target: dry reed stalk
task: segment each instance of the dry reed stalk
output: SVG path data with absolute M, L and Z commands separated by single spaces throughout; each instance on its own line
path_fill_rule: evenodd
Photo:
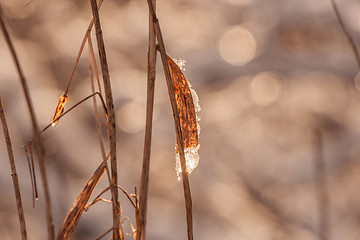
M 13 153 L 11 141 L 9 132 L 6 120 L 5 114 L 2 103 L 0 98 L 0 118 L 3 130 L 8 153 L 11 170 L 11 174 L 13 182 L 14 188 L 17 207 L 19 220 L 20 224 L 21 236 L 23 240 L 26 240 L 27 238 L 26 226 L 24 213 L 22 204 L 20 188 L 19 182 L 16 169 L 15 161 Z
M 45 163 L 44 158 L 44 148 L 37 121 L 31 99 L 26 79 L 24 75 L 14 47 L 13 45 L 2 16 L 2 10 L 0 5 L 0 26 L 12 56 L 15 63 L 25 97 L 27 105 L 29 110 L 33 131 L 39 161 L 41 176 L 43 184 L 45 199 L 46 220 L 47 224 L 48 238 L 49 240 L 53 240 L 55 236 L 51 208 L 50 194 L 47 180 Z
M 92 28 L 94 24 L 94 18 L 92 18 L 90 22 L 86 32 L 85 34 L 79 50 L 76 60 L 71 73 L 66 89 L 65 92 L 66 96 L 68 92 L 74 75 L 76 69 L 79 62 L 79 60 L 81 56 L 87 40 Z M 99 10 L 103 2 L 103 0 L 100 0 L 98 6 L 98 8 Z
M 176 134 L 178 145 L 178 149 L 180 156 L 180 160 L 182 172 L 182 178 L 184 191 L 185 205 L 186 209 L 187 227 L 188 239 L 191 240 L 193 239 L 193 231 L 192 208 L 192 203 L 190 187 L 188 176 L 186 169 L 186 164 L 185 159 L 183 139 L 182 134 L 180 122 L 179 113 L 177 106 L 174 89 L 173 83 L 168 63 L 168 61 L 164 43 L 162 36 L 158 18 L 157 17 L 151 0 L 147 0 L 149 8 L 150 14 L 152 15 L 154 28 L 157 39 L 159 45 L 159 49 L 161 57 L 169 94 L 171 104 L 173 112 L 174 120 L 175 124 Z
M 336 3 L 335 0 L 330 0 L 337 18 L 342 29 L 352 49 L 356 59 L 359 70 L 360 68 L 360 58 L 358 50 L 354 40 L 353 39 L 344 22 L 342 18 Z
M 98 134 L 99 141 L 102 155 L 103 161 L 106 161 L 106 156 L 104 142 L 101 130 L 100 120 L 98 111 L 97 107 L 97 103 L 96 98 L 97 97 L 93 96 L 93 105 L 94 109 L 96 126 Z M 89 70 L 91 85 L 91 91 L 93 95 L 95 93 L 95 89 L 93 75 L 93 71 L 92 64 L 93 64 L 91 59 L 89 59 Z M 91 41 L 89 37 L 89 39 L 89 44 Z
M 98 71 L 94 52 L 90 33 L 88 37 L 89 55 L 89 65 L 91 84 L 91 89 L 94 94 L 95 90 L 92 67 L 93 66 L 96 77 L 99 90 L 99 95 L 102 97 L 100 80 Z M 95 114 L 95 119 L 97 128 L 98 136 L 99 141 L 103 157 L 103 161 L 106 162 L 106 171 L 108 179 L 109 185 L 110 187 L 111 185 L 111 177 L 108 166 L 107 162 L 107 158 L 105 155 L 105 146 L 101 130 L 100 118 L 98 112 L 96 99 L 97 98 L 93 97 L 93 102 Z M 104 117 L 106 122 L 108 137 L 109 135 L 109 127 L 108 120 L 107 111 L 105 107 L 103 107 Z M 123 235 L 122 233 L 121 226 L 119 229 L 120 233 L 120 234 L 121 239 Z M 121 206 L 119 203 L 119 215 L 121 215 Z M 112 190 L 111 193 L 114 200 L 114 193 Z
M 115 116 L 113 100 L 111 88 L 111 84 L 110 80 L 105 49 L 102 33 L 99 15 L 96 0 L 90 0 L 93 16 L 95 22 L 95 26 L 97 42 L 100 58 L 101 67 L 102 71 L 104 88 L 105 88 L 106 102 L 108 111 L 109 129 L 110 152 L 111 158 L 111 186 L 113 206 L 113 240 L 120 240 L 120 233 L 119 229 L 120 225 L 120 218 L 119 214 L 120 210 L 120 205 L 118 201 L 117 176 L 117 170 L 116 147 L 116 135 Z
M 57 237 L 57 240 L 70 239 L 72 235 L 83 212 L 87 202 L 90 197 L 92 192 L 104 173 L 106 164 L 103 160 L 96 170 L 83 189 L 80 193 L 78 197 L 73 204 L 72 208 L 69 211 L 66 216 L 62 226 Z
M 33 209 L 35 206 L 35 200 L 39 199 L 38 198 L 37 184 L 36 179 L 34 163 L 33 153 L 32 146 L 32 142 L 30 141 L 29 143 L 24 146 L 24 148 L 25 152 L 29 167 L 31 182 L 32 186 L 33 202 Z M 27 149 L 28 145 L 29 147 L 29 152 Z
M 139 202 L 137 213 L 136 240 L 146 240 L 146 229 L 147 207 L 148 188 L 149 182 L 150 157 L 151 151 L 152 124 L 153 120 L 154 96 L 155 81 L 156 73 L 156 39 L 153 22 L 153 18 L 151 14 L 149 14 L 149 34 L 148 57 L 147 86 L 147 97 L 146 116 L 145 137 L 144 142 L 143 161 L 141 179 Z M 152 0 L 155 9 L 156 0 Z
M 89 56 L 89 70 L 91 86 L 91 90 L 94 95 L 95 91 L 95 88 L 93 76 L 93 70 L 92 66 L 94 67 L 94 71 L 97 79 L 99 91 L 99 95 L 101 96 L 101 90 L 99 76 L 96 63 L 95 56 L 92 43 L 91 36 L 91 35 L 88 36 Z M 107 159 L 105 151 L 105 146 L 101 129 L 101 126 L 100 119 L 97 106 L 97 102 L 95 96 L 93 98 L 93 105 L 94 109 L 96 126 L 98 135 L 99 142 L 103 159 L 106 162 Z M 108 165 L 106 165 L 106 170 L 108 178 L 109 183 L 111 186 L 111 178 L 110 173 L 108 167 Z M 104 112 L 105 113 L 107 109 L 103 108 Z M 105 114 L 105 119 L 107 119 L 107 115 Z

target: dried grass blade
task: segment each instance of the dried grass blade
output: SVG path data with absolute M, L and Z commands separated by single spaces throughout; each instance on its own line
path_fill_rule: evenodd
M 190 187 L 188 176 L 188 174 L 186 170 L 186 166 L 184 150 L 183 141 L 181 130 L 181 125 L 178 111 L 176 101 L 173 83 L 171 75 L 169 68 L 167 56 L 164 43 L 162 36 L 159 22 L 155 12 L 154 7 L 151 0 L 147 0 L 150 12 L 153 18 L 154 28 L 159 46 L 159 48 L 166 80 L 171 104 L 173 112 L 175 126 L 177 139 L 177 142 L 180 143 L 178 147 L 180 156 L 180 160 L 182 172 L 182 177 L 184 192 L 185 204 L 186 210 L 187 226 L 188 240 L 193 240 L 193 231 L 192 208 L 192 203 Z
M 98 240 L 99 240 L 105 236 L 112 231 L 113 231 L 113 228 L 111 228 L 105 232 L 97 238 L 95 239 Z
M 113 240 L 120 240 L 120 218 L 119 214 L 120 210 L 120 205 L 118 201 L 117 177 L 117 171 L 116 148 L 116 137 L 115 120 L 115 116 L 111 85 L 106 55 L 104 41 L 102 33 L 99 14 L 97 5 L 95 0 L 90 0 L 93 16 L 95 22 L 95 26 L 97 42 L 99 53 L 105 91 L 107 108 L 108 109 L 109 129 L 110 152 L 111 158 L 111 184 L 112 188 L 111 188 L 113 204 Z
M 38 191 L 37 186 L 36 175 L 34 163 L 34 157 L 33 152 L 32 141 L 30 141 L 29 144 L 29 148 L 31 164 L 32 172 L 33 173 L 32 176 L 34 185 L 35 199 L 36 200 L 38 200 Z
M 148 188 L 149 182 L 150 160 L 151 149 L 152 127 L 153 118 L 154 98 L 155 81 L 156 73 L 156 38 L 154 30 L 153 19 L 151 14 L 149 14 L 149 32 L 148 61 L 147 84 L 147 97 L 146 116 L 145 137 L 144 142 L 143 161 L 141 179 L 139 204 L 136 213 L 137 218 L 136 225 L 137 232 L 136 237 L 137 240 L 146 240 L 146 229 L 147 207 Z M 152 0 L 154 7 L 156 6 L 156 0 Z
M 59 117 L 61 116 L 64 111 L 64 108 L 67 101 L 68 103 L 69 98 L 68 98 L 66 93 L 63 93 L 60 97 L 56 108 L 55 113 L 51 121 L 53 127 L 57 125 L 59 121 Z
M 21 235 L 23 240 L 26 240 L 27 238 L 26 226 L 24 214 L 22 203 L 21 196 L 20 188 L 17 173 L 15 163 L 12 147 L 9 131 L 8 129 L 4 111 L 2 103 L 0 98 L 0 118 L 2 125 L 3 131 L 8 153 L 11 170 L 11 174 L 13 182 L 15 194 L 18 213 L 20 225 Z
M 32 188 L 33 204 L 33 209 L 35 206 L 35 200 L 39 199 L 38 198 L 38 195 L 36 181 L 34 165 L 34 162 L 32 148 L 32 142 L 30 141 L 29 143 L 24 146 L 25 153 L 28 163 L 30 175 Z M 29 152 L 28 149 L 28 145 L 29 147 Z
M 176 101 L 177 106 L 179 113 L 180 122 L 184 148 L 189 148 L 198 146 L 198 136 L 197 123 L 195 109 L 193 100 L 190 88 L 188 83 L 184 75 L 178 65 L 167 55 L 170 72 L 173 82 Z M 178 153 L 178 141 L 175 146 Z
M 74 74 L 78 64 L 80 58 L 82 54 L 82 52 L 85 46 L 85 44 L 87 40 L 94 23 L 94 19 L 92 18 L 90 22 L 86 32 L 85 34 L 79 50 L 75 63 L 70 76 L 65 92 L 67 94 L 69 90 Z M 103 0 L 100 0 L 98 6 L 99 10 L 103 2 Z
M 45 204 L 48 238 L 49 240 L 53 240 L 55 235 L 53 222 L 51 210 L 51 205 L 50 194 L 47 180 L 45 163 L 44 156 L 44 148 L 37 121 L 31 99 L 26 79 L 22 70 L 21 66 L 10 37 L 2 17 L 2 10 L 0 5 L 0 27 L 3 33 L 6 42 L 9 48 L 15 64 L 20 80 L 23 91 L 29 111 L 30 116 L 32 125 L 35 142 L 39 159 L 40 171 L 43 184 L 45 199 Z
M 95 93 L 95 88 L 93 74 L 93 69 L 95 72 L 96 77 L 97 79 L 99 84 L 99 77 L 97 69 L 97 67 L 95 59 L 94 52 L 92 44 L 91 36 L 89 35 L 88 39 L 89 53 L 90 57 L 89 58 L 89 69 L 91 84 L 91 89 L 92 93 Z M 97 106 L 97 102 L 95 97 L 93 97 L 93 105 L 95 114 L 95 118 L 98 135 L 103 161 L 106 161 L 105 145 L 104 143 L 103 136 L 101 130 L 101 126 L 100 119 Z M 101 89 L 99 89 L 99 95 L 103 95 L 101 93 Z M 105 119 L 107 119 L 107 115 L 105 115 Z M 109 178 L 109 182 L 111 185 L 111 182 Z M 100 85 L 97 86 L 100 88 Z
M 106 162 L 102 162 L 96 170 L 83 189 L 80 193 L 78 197 L 73 204 L 72 208 L 69 211 L 66 216 L 62 226 L 57 237 L 57 240 L 70 239 L 80 218 L 89 199 L 96 185 L 101 178 L 105 170 Z
M 96 92 L 86 97 L 71 107 L 67 110 L 63 112 L 60 116 L 55 119 L 54 120 L 54 121 L 58 121 L 60 119 L 75 108 L 87 100 L 91 98 L 96 95 L 98 95 L 102 103 L 106 113 L 107 113 L 107 110 L 103 99 L 99 92 Z M 44 128 L 41 132 L 43 132 L 47 130 L 51 125 L 52 127 L 52 122 L 45 127 Z

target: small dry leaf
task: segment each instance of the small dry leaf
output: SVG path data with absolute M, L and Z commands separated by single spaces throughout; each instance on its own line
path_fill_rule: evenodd
M 106 162 L 102 162 L 98 167 L 92 176 L 88 181 L 78 196 L 78 198 L 74 201 L 73 205 L 67 214 L 60 230 L 56 239 L 59 240 L 68 240 L 70 239 L 85 208 L 86 204 L 90 197 L 95 187 L 101 178 L 105 170 L 106 166 Z
M 187 171 L 190 174 L 194 168 L 195 169 L 198 164 L 199 159 L 198 150 L 200 146 L 198 141 L 199 137 L 200 127 L 198 123 L 200 119 L 196 114 L 200 109 L 197 96 L 195 92 L 191 87 L 180 68 L 168 55 L 167 57 L 170 71 L 173 81 L 175 95 L 177 106 L 179 113 L 180 122 L 185 156 Z M 179 179 L 181 175 L 181 170 L 179 154 L 178 147 L 178 141 L 176 144 L 176 170 Z
M 60 117 L 64 110 L 64 107 L 66 103 L 69 99 L 66 93 L 63 93 L 59 99 L 59 101 L 57 105 L 55 113 L 51 121 L 52 122 L 52 126 L 56 126 L 57 125 L 59 121 L 58 117 Z
M 190 88 L 186 79 L 179 66 L 168 56 L 168 60 L 170 71 L 173 81 L 176 100 L 177 105 L 179 113 L 184 148 L 195 147 L 198 145 L 198 138 L 196 116 L 195 109 L 193 100 Z M 178 145 L 176 148 L 178 153 Z

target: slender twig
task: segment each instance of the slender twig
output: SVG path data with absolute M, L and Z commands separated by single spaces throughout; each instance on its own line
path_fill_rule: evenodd
M 92 205 L 97 201 L 99 200 L 97 199 L 101 199 L 100 197 L 111 188 L 109 187 L 106 188 L 99 194 L 95 197 L 93 201 L 89 203 L 86 207 L 86 209 L 90 207 Z M 130 194 L 124 189 L 120 186 L 117 186 L 117 188 L 119 188 L 127 197 L 135 209 L 137 207 L 136 202 L 134 202 L 131 198 L 131 194 Z
M 91 30 L 94 24 L 94 19 L 92 18 L 90 22 L 86 32 L 85 34 L 79 50 L 76 60 L 71 73 L 68 83 L 66 88 L 65 93 L 67 96 L 73 77 L 78 64 L 80 58 L 86 42 L 90 33 Z M 103 2 L 103 0 L 100 0 L 99 4 L 98 5 L 99 10 Z
M 50 194 L 47 180 L 45 163 L 44 158 L 44 148 L 37 121 L 31 99 L 30 94 L 27 83 L 18 59 L 16 52 L 9 35 L 7 29 L 3 20 L 1 6 L 0 9 L 0 26 L 6 41 L 9 48 L 17 69 L 22 87 L 30 114 L 33 131 L 34 136 L 37 150 L 39 162 L 41 175 L 43 184 L 45 199 L 46 217 L 47 223 L 48 239 L 53 240 L 55 236 L 51 208 Z
M 31 166 L 33 174 L 32 176 L 34 185 L 35 199 L 36 200 L 38 200 L 38 192 L 37 185 L 36 174 L 34 160 L 33 149 L 32 145 L 33 146 L 32 142 L 31 140 L 29 144 L 28 147 L 29 145 L 30 158 L 31 162 Z
M 98 95 L 100 98 L 102 102 L 104 108 L 106 109 L 106 107 L 103 99 L 99 92 L 96 92 L 88 96 L 83 99 L 67 110 L 62 113 L 59 117 L 56 118 L 51 122 L 55 122 L 60 119 L 65 115 L 84 102 L 89 99 L 96 95 Z M 40 132 L 43 132 L 49 128 L 51 125 L 52 127 L 52 123 L 51 123 L 44 127 L 44 129 Z
M 35 200 L 39 199 L 38 198 L 38 195 L 36 179 L 35 172 L 33 155 L 32 148 L 32 142 L 30 141 L 29 143 L 24 146 L 24 148 L 26 156 L 28 162 L 30 175 L 32 188 L 33 202 L 33 208 L 35 208 Z M 29 145 L 29 152 L 27 149 Z
M 93 47 L 90 33 L 88 37 L 89 55 L 89 70 L 91 86 L 91 90 L 94 95 L 95 91 L 95 88 L 93 74 L 93 66 L 98 83 L 99 91 L 101 91 L 99 78 Z M 105 163 L 107 159 L 105 151 L 105 146 L 101 129 L 101 126 L 100 119 L 97 106 L 97 102 L 95 96 L 93 98 L 93 104 L 95 115 L 95 119 L 98 136 L 100 146 L 103 159 Z M 108 166 L 106 163 L 106 171 L 108 179 L 109 185 L 111 185 L 111 178 Z M 107 107 L 103 106 L 104 112 L 106 112 L 106 108 Z M 101 92 L 99 92 L 99 95 L 102 96 Z M 107 116 L 105 113 L 105 118 L 106 120 Z
M 27 238 L 26 226 L 24 213 L 22 204 L 20 188 L 19 182 L 17 174 L 15 162 L 12 147 L 9 131 L 8 129 L 4 111 L 2 103 L 0 98 L 0 118 L 3 130 L 8 153 L 11 170 L 11 174 L 13 182 L 15 194 L 18 213 L 19 220 L 20 224 L 21 236 L 23 240 L 26 240 Z
M 147 0 L 149 8 L 150 13 L 153 19 L 154 28 L 159 46 L 159 49 L 165 74 L 170 100 L 173 112 L 174 119 L 177 139 L 180 157 L 180 160 L 182 172 L 182 178 L 184 191 L 185 205 L 186 209 L 187 227 L 188 239 L 191 240 L 193 239 L 193 231 L 192 208 L 192 203 L 190 187 L 188 176 L 186 169 L 185 155 L 184 152 L 183 139 L 181 129 L 179 114 L 177 107 L 173 83 L 168 64 L 167 56 L 164 43 L 162 36 L 158 18 L 157 17 L 151 0 Z
M 95 239 L 98 240 L 99 240 L 105 236 L 112 231 L 113 231 L 113 228 L 111 228 L 97 238 Z
M 342 29 L 352 49 L 356 59 L 358 67 L 359 67 L 360 70 L 360 56 L 356 45 L 354 40 L 353 39 L 342 18 L 336 3 L 335 0 L 330 0 L 337 18 Z
M 95 199 L 91 202 L 85 206 L 84 211 L 87 212 L 91 206 L 95 204 L 100 201 L 107 203 L 112 204 L 112 202 L 113 201 L 102 198 L 97 198 Z
M 321 130 L 314 130 L 314 145 L 315 159 L 314 157 L 315 165 L 316 187 L 318 203 L 319 211 L 319 221 L 320 221 L 319 225 L 320 229 L 319 228 L 320 235 L 322 240 L 330 240 L 329 231 L 329 225 L 328 221 L 329 217 L 329 202 L 326 177 L 325 163 L 323 155 L 323 146 L 322 135 Z
M 126 234 L 126 235 L 131 236 L 132 236 L 134 240 L 136 239 L 136 230 L 133 225 L 129 218 L 128 217 L 124 217 L 121 222 L 121 223 L 123 226 L 126 219 L 128 221 L 131 228 L 132 232 L 131 234 L 127 233 Z
M 120 240 L 120 233 L 119 229 L 120 225 L 120 216 L 119 218 L 120 206 L 118 201 L 117 176 L 117 171 L 116 148 L 116 137 L 115 120 L 115 116 L 113 100 L 111 88 L 110 78 L 108 68 L 104 42 L 101 27 L 97 4 L 96 5 L 96 0 L 90 0 L 92 9 L 93 16 L 95 24 L 96 35 L 99 53 L 104 85 L 106 98 L 106 102 L 108 111 L 109 127 L 109 139 L 110 143 L 111 165 L 111 178 L 112 191 L 113 209 L 113 240 Z
M 147 95 L 146 118 L 145 137 L 144 141 L 143 160 L 141 179 L 140 191 L 139 206 L 138 212 L 139 212 L 137 224 L 137 232 L 136 236 L 137 240 L 146 240 L 146 229 L 147 207 L 147 201 L 149 180 L 150 158 L 151 148 L 152 126 L 153 119 L 154 97 L 154 89 L 156 73 L 156 38 L 154 30 L 153 18 L 151 14 L 149 14 L 149 35 L 148 58 L 147 87 Z M 154 8 L 156 4 L 156 0 L 152 0 Z

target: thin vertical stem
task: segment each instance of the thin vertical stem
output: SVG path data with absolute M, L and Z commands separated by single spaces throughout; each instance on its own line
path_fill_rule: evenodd
M 113 206 L 113 240 L 120 240 L 120 233 L 119 229 L 120 221 L 119 213 L 120 209 L 118 200 L 117 177 L 117 171 L 116 148 L 116 135 L 115 116 L 113 100 L 111 88 L 111 84 L 110 80 L 105 49 L 103 37 L 101 27 L 97 4 L 96 5 L 96 0 L 90 0 L 92 9 L 93 17 L 95 21 L 95 25 L 96 35 L 99 53 L 102 72 L 105 91 L 107 108 L 108 109 L 109 129 L 110 152 L 111 156 L 111 186 Z
M 150 12 L 152 16 L 153 20 L 154 28 L 159 46 L 159 49 L 161 57 L 169 94 L 171 104 L 173 112 L 175 127 L 176 131 L 177 141 L 179 144 L 178 149 L 179 147 L 180 160 L 182 172 L 182 176 L 184 192 L 185 204 L 186 209 L 187 227 L 188 239 L 191 240 L 193 239 L 193 231 L 192 208 L 192 203 L 190 187 L 188 176 L 188 174 L 186 170 L 186 166 L 184 150 L 183 141 L 180 122 L 179 113 L 176 102 L 174 88 L 172 79 L 169 68 L 168 63 L 165 47 L 161 32 L 160 25 L 155 13 L 153 3 L 149 0 L 147 0 Z
M 99 77 L 95 56 L 92 43 L 91 37 L 90 33 L 88 37 L 89 57 L 89 70 L 92 94 L 94 94 L 95 94 L 95 87 L 93 73 L 93 68 L 94 66 L 94 71 L 97 79 L 99 90 L 99 96 L 102 96 Z M 102 155 L 104 163 L 105 161 L 106 163 L 106 171 L 109 183 L 110 186 L 111 184 L 111 177 L 107 162 L 107 157 L 105 151 L 105 146 L 101 129 L 100 119 L 98 110 L 97 105 L 96 96 L 94 95 L 93 98 L 93 105 L 94 109 L 96 126 Z M 105 113 L 105 119 L 107 119 L 107 115 Z M 104 112 L 105 112 L 104 106 L 103 108 Z
M 40 169 L 43 185 L 45 197 L 46 213 L 48 236 L 48 240 L 53 240 L 55 236 L 51 210 L 50 192 L 49 191 L 46 173 L 45 161 L 44 160 L 44 149 L 42 139 L 40 135 L 39 129 L 37 121 L 32 103 L 28 86 L 13 45 L 9 35 L 5 24 L 3 20 L 1 6 L 0 9 L 0 26 L 16 66 L 17 70 L 25 97 L 30 114 L 33 131 L 37 151 L 39 160 Z
M 136 233 L 137 240 L 146 240 L 146 230 L 147 208 L 148 189 L 149 181 L 150 160 L 151 148 L 152 126 L 153 119 L 154 97 L 154 91 L 156 72 L 156 38 L 154 29 L 153 18 L 151 14 L 149 14 L 149 35 L 148 58 L 147 87 L 147 96 L 146 119 L 145 135 L 144 144 L 143 161 L 141 179 L 140 194 L 138 210 L 139 212 L 137 224 L 137 235 Z M 156 4 L 156 0 L 152 0 L 154 8 Z
M 35 208 L 35 200 L 39 199 L 38 198 L 37 186 L 35 172 L 33 155 L 32 148 L 32 142 L 30 141 L 28 145 L 27 143 L 24 147 L 25 152 L 28 163 L 30 175 L 32 188 L 33 200 L 33 208 Z M 27 149 L 29 146 L 29 152 Z
M 90 22 L 86 32 L 85 34 L 79 50 L 76 60 L 71 73 L 65 92 L 66 96 L 68 92 L 74 75 L 76 69 L 79 62 L 80 57 L 84 48 L 85 44 L 87 40 L 91 30 L 94 24 L 94 19 L 92 18 Z M 103 0 L 100 0 L 99 5 L 98 3 L 98 8 L 100 8 L 103 2 Z
M 17 207 L 21 233 L 22 239 L 25 240 L 27 239 L 27 236 L 25 220 L 24 214 L 21 197 L 20 187 L 16 169 L 16 167 L 13 153 L 11 141 L 9 132 L 1 99 L 0 100 L 0 118 L 3 130 L 8 153 L 11 170 L 11 174 L 13 182 L 16 200 Z

